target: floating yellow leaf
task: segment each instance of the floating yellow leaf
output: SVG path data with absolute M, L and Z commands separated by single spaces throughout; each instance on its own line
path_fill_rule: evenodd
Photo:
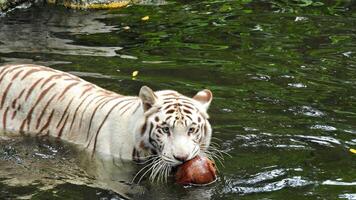
M 349 149 L 350 152 L 356 154 L 356 149 Z
M 142 17 L 141 20 L 145 21 L 149 20 L 149 16 L 144 16 L 146 17 Z
M 133 71 L 132 73 L 132 77 L 136 77 L 137 76 L 139 72 L 137 71 Z

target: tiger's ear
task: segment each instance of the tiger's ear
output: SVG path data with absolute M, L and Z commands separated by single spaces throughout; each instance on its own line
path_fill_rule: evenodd
M 206 110 L 208 109 L 213 98 L 213 95 L 211 91 L 207 89 L 205 89 L 201 91 L 196 94 L 193 98 L 194 99 L 202 104 L 203 108 Z
M 152 89 L 146 86 L 142 86 L 139 93 L 139 98 L 142 100 L 143 104 L 143 108 L 145 112 L 151 108 L 156 102 L 157 101 L 157 97 L 154 93 Z

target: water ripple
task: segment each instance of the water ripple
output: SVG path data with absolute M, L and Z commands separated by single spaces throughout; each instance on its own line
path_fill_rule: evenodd
M 307 86 L 301 83 L 288 83 L 288 86 L 295 88 L 306 88 Z
M 322 136 L 316 136 L 300 135 L 295 136 L 298 138 L 305 139 L 307 141 L 308 141 L 319 144 L 320 145 L 332 147 L 334 146 L 331 144 L 335 144 L 340 145 L 341 143 L 340 141 L 332 137 Z
M 301 135 L 283 135 L 264 133 L 260 133 L 258 134 L 254 134 L 236 135 L 234 142 L 239 142 L 241 147 L 259 147 L 276 148 L 299 149 L 303 149 L 305 150 L 312 147 L 307 143 L 314 143 L 320 145 L 329 147 L 333 147 L 336 145 L 342 145 L 343 143 L 337 139 L 329 136 L 323 136 Z M 251 131 L 248 127 L 248 129 L 245 128 L 246 131 Z M 252 129 L 254 132 L 259 130 Z
M 356 186 L 356 182 L 345 182 L 339 181 L 327 180 L 323 182 L 322 181 L 322 185 L 330 185 L 345 186 Z
M 314 182 L 303 179 L 301 176 L 294 176 L 290 178 L 285 178 L 281 180 L 266 184 L 258 187 L 248 186 L 240 186 L 233 184 L 231 186 L 231 182 L 226 188 L 225 187 L 223 192 L 226 193 L 233 193 L 248 194 L 253 193 L 270 192 L 280 190 L 286 188 L 291 188 L 302 187 L 307 185 L 314 184 Z
M 312 129 L 317 129 L 325 131 L 336 131 L 337 129 L 335 127 L 327 125 L 323 125 L 317 124 L 310 127 Z
M 272 78 L 271 77 L 267 75 L 261 74 L 257 74 L 251 77 L 251 79 L 255 80 L 268 81 Z
M 254 175 L 250 178 L 243 180 L 235 181 L 234 183 L 235 185 L 240 184 L 254 184 L 269 180 L 274 179 L 274 178 L 282 176 L 286 174 L 286 170 L 282 169 L 276 169 L 269 171 L 261 172 L 255 175 Z
M 100 74 L 102 73 L 86 72 L 72 71 L 68 71 L 69 73 L 80 77 L 84 77 L 99 78 L 108 79 L 112 79 L 112 77 L 108 75 Z
M 356 198 L 356 193 L 346 193 L 344 194 L 340 194 L 338 197 L 342 199 L 355 200 Z
M 302 106 L 300 107 L 292 107 L 288 109 L 290 111 L 297 115 L 297 114 L 301 114 L 306 116 L 317 117 L 321 117 L 325 115 L 326 114 L 321 111 L 317 109 L 310 106 Z

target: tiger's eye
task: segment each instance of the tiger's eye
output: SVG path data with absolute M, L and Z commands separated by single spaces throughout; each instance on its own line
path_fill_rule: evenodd
M 169 132 L 169 127 L 163 127 L 162 130 L 163 132 L 168 134 Z
M 195 130 L 195 128 L 189 128 L 188 133 L 193 133 Z

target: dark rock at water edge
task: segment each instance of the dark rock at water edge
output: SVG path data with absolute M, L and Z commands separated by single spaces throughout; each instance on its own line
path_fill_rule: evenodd
M 31 3 L 35 1 L 36 0 L 0 0 L 0 15 L 1 13 L 1 12 L 6 11 L 22 4 L 27 3 Z

